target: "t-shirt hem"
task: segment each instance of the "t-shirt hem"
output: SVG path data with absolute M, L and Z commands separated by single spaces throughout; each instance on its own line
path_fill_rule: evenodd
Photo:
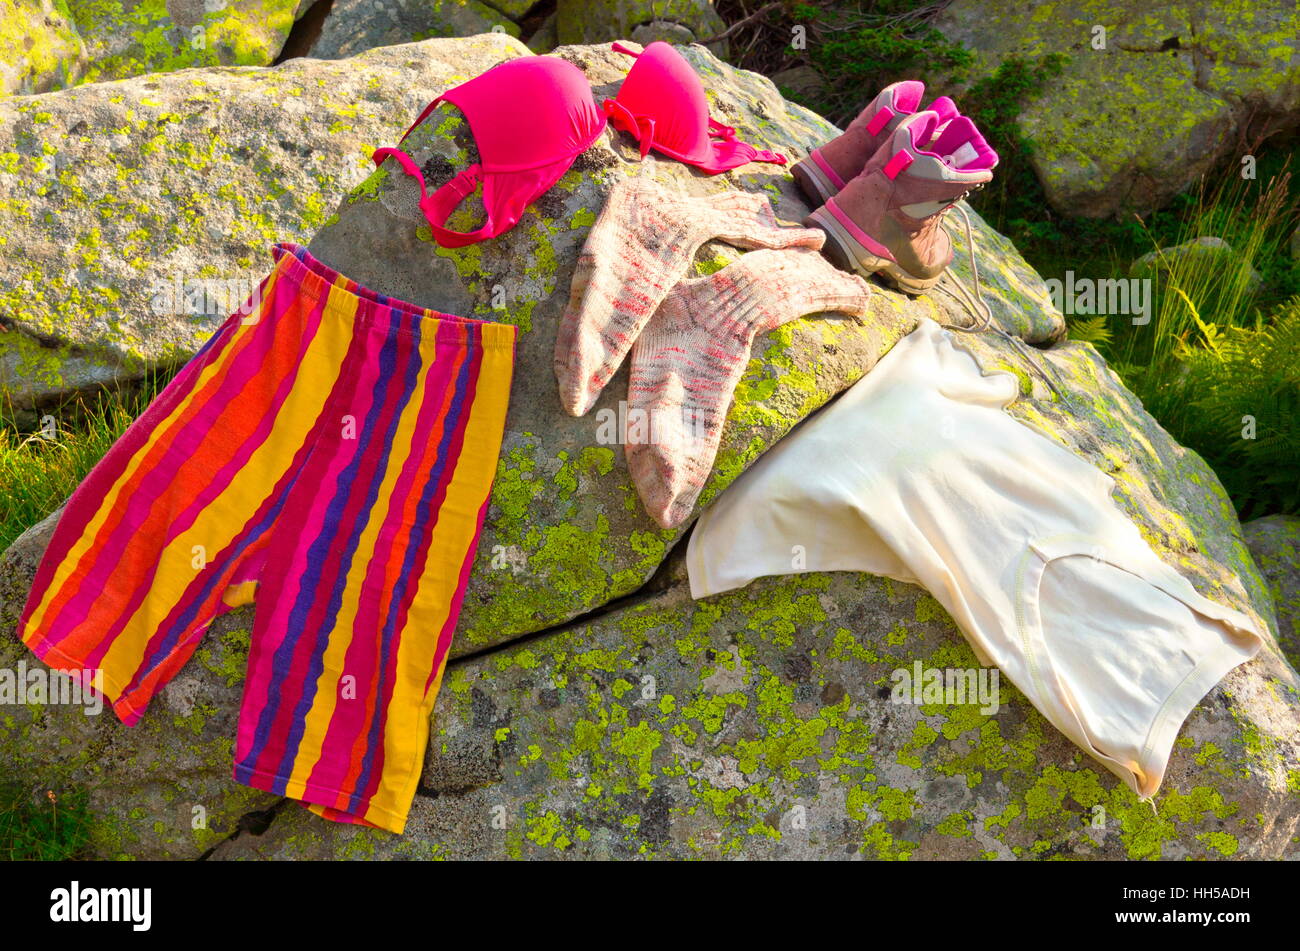
M 1148 733 L 1139 762 L 1146 780 L 1136 791 L 1141 800 L 1151 799 L 1159 788 L 1168 764 L 1174 742 L 1187 718 L 1206 695 L 1232 670 L 1255 657 L 1261 644 L 1257 640 L 1249 649 L 1225 641 L 1203 657 L 1167 698 L 1156 716 Z

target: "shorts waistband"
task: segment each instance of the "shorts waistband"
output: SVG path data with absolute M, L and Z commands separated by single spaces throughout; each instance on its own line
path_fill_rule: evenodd
M 456 325 L 483 345 L 514 347 L 518 328 L 510 324 L 465 317 L 438 311 L 382 294 L 354 281 L 315 258 L 303 247 L 291 242 L 279 242 L 272 247 L 272 255 L 282 280 L 287 280 L 296 285 L 301 293 L 317 301 L 329 300 L 332 292 L 335 298 L 341 292 L 356 300 L 355 317 L 359 322 L 372 323 L 386 329 L 396 322 L 401 330 L 416 332 L 416 323 L 429 322 L 427 327 L 417 328 L 429 332 L 434 331 L 439 323 L 448 323 Z

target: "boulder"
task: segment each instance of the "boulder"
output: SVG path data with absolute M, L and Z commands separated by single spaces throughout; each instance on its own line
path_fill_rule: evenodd
M 712 0 L 559 0 L 556 8 L 558 41 L 562 44 L 593 43 L 632 37 L 635 27 L 656 22 L 676 24 L 690 32 L 689 40 L 702 40 L 722 32 L 727 26 L 714 9 Z M 725 51 L 716 46 L 715 51 L 725 56 Z
M 537 5 L 537 0 L 485 0 L 488 5 L 511 19 L 518 21 Z
M 626 370 L 614 377 L 591 415 L 577 420 L 561 412 L 550 359 L 576 255 L 612 184 L 632 174 L 697 194 L 738 187 L 768 194 L 779 217 L 794 223 L 809 210 L 782 167 L 755 164 L 713 178 L 652 154 L 641 162 L 632 138 L 610 128 L 506 235 L 462 249 L 439 248 L 416 210 L 414 184 L 388 161 L 352 189 L 308 244 L 314 255 L 369 287 L 437 309 L 514 323 L 521 332 L 505 444 L 452 655 L 437 704 L 426 768 L 406 836 L 329 824 L 293 803 L 277 804 L 229 779 L 237 687 L 253 609 L 229 612 L 207 632 L 204 648 L 134 730 L 54 704 L 0 710 L 0 766 L 33 788 L 88 788 L 96 827 L 93 852 L 100 855 L 250 857 L 686 856 L 1279 857 L 1297 833 L 1300 683 L 1276 647 L 1235 671 L 1199 706 L 1181 733 L 1156 813 L 1055 731 L 1007 685 L 996 713 L 963 706 L 894 706 L 880 695 L 893 670 L 918 660 L 930 666 L 975 667 L 972 652 L 938 604 L 915 587 L 850 573 L 769 579 L 723 597 L 693 603 L 681 567 L 684 531 L 660 532 L 642 511 L 618 445 L 602 442 L 600 417 L 626 399 Z M 972 213 L 973 249 L 957 226 L 955 274 L 969 282 L 972 250 L 996 324 L 1031 347 L 991 333 L 971 339 L 980 363 L 1017 373 L 1023 394 L 1010 411 L 1114 476 L 1118 501 L 1157 551 L 1207 595 L 1275 626 L 1270 592 L 1243 546 L 1234 511 L 1213 473 L 1158 426 L 1088 344 L 1063 342 L 1064 324 L 1043 282 L 1008 241 Z M 924 313 L 955 324 L 971 320 L 948 291 L 912 298 L 879 286 L 862 321 L 810 315 L 760 339 L 735 397 L 713 475 L 699 505 L 706 505 L 770 445 L 865 373 Z M 799 157 L 837 131 L 811 113 L 782 99 L 768 80 L 727 66 L 699 47 L 686 47 L 718 118 L 758 145 Z M 0 667 L 30 656 L 11 634 L 57 513 L 31 529 L 0 559 Z M 464 119 L 444 104 L 406 142 L 435 187 L 477 157 Z M 385 51 L 447 63 L 423 99 L 465 78 L 466 62 L 492 41 L 497 60 L 520 54 L 521 46 L 505 37 L 439 41 Z M 561 47 L 556 53 L 584 69 L 599 98 L 616 90 L 628 63 L 606 45 Z M 696 262 L 700 272 L 723 266 L 737 251 L 710 243 Z M 481 210 L 472 198 L 451 225 L 472 228 Z M 190 827 L 198 804 L 207 825 L 200 836 Z
M 314 255 L 366 285 L 440 311 L 514 323 L 521 330 L 511 407 L 499 469 L 458 634 L 457 651 L 479 650 L 563 622 L 636 591 L 650 578 L 685 528 L 661 531 L 645 514 L 626 471 L 621 447 L 601 442 L 605 419 L 616 418 L 627 391 L 626 369 L 611 382 L 590 414 L 577 420 L 561 412 L 552 365 L 555 329 L 568 299 L 569 281 L 579 249 L 615 181 L 639 173 L 695 194 L 734 187 L 768 194 L 780 219 L 797 223 L 810 212 L 784 167 L 754 163 L 712 178 L 653 153 L 642 162 L 634 139 L 610 127 L 511 231 L 492 241 L 452 250 L 437 246 L 416 205 L 419 190 L 390 159 L 348 198 L 308 245 Z M 840 319 L 797 321 L 762 339 L 737 393 L 712 476 L 699 501 L 703 506 L 793 425 L 861 376 L 925 312 L 959 323 L 971 320 L 950 292 L 914 300 L 882 289 L 872 302 L 873 316 L 862 323 Z M 714 115 L 746 140 L 797 158 L 837 132 L 825 120 L 782 99 L 768 79 L 727 66 L 697 45 L 682 49 L 706 82 Z M 1009 242 L 971 212 L 981 280 L 998 322 L 1028 340 L 1046 343 L 1064 334 L 1064 324 L 1043 283 Z M 467 128 L 454 106 L 443 104 L 406 140 L 410 152 L 435 187 L 478 158 Z M 629 59 L 607 46 L 560 47 L 555 53 L 582 67 L 599 101 L 617 91 Z M 957 274 L 970 281 L 966 235 L 955 225 Z M 463 231 L 481 223 L 475 201 L 453 214 L 452 226 Z M 722 245 L 707 246 L 700 263 L 716 268 L 735 253 Z
M 1264 285 L 1263 277 L 1241 258 L 1227 242 L 1218 237 L 1204 236 L 1180 244 L 1146 253 L 1132 262 L 1128 273 L 1131 278 L 1155 278 L 1175 272 L 1183 274 L 1212 272 L 1225 278 L 1239 275 L 1245 291 L 1254 292 Z
M 893 703 L 893 671 L 926 668 L 978 669 L 978 661 L 946 612 L 920 588 L 847 571 L 760 580 L 742 590 L 697 602 L 690 599 L 678 549 L 640 602 L 452 665 L 440 694 L 421 788 L 405 836 L 322 825 L 297 805 L 281 811 L 265 835 L 241 834 L 215 848 L 212 859 L 391 858 L 664 858 L 1176 859 L 1277 858 L 1294 852 L 1300 826 L 1300 679 L 1274 646 L 1229 674 L 1188 717 L 1153 809 L 1047 723 L 1014 687 L 1002 680 L 997 706 Z M 1067 401 L 1051 401 L 1040 384 L 1013 405 L 1012 413 L 1108 471 L 1117 481 L 1116 499 L 1156 549 L 1210 597 L 1246 611 L 1275 631 L 1271 603 L 1218 482 L 1198 456 L 1176 446 L 1114 378 L 1091 345 L 1070 342 L 1032 357 L 1063 391 Z M 1025 357 L 995 336 L 975 342 L 982 367 L 1025 368 Z
M 336 0 L 309 55 L 329 59 L 343 58 L 377 46 L 399 44 L 431 37 L 462 37 L 492 31 L 503 32 L 518 38 L 534 5 L 530 0 Z M 661 39 L 682 45 L 720 32 L 726 27 L 709 0 L 674 0 L 663 10 L 660 4 L 628 2 L 624 0 L 564 0 L 536 26 L 528 38 L 528 46 L 536 53 L 546 53 L 561 44 L 590 43 L 630 38 L 643 45 Z M 725 57 L 725 44 L 714 49 Z
M 544 19 L 527 41 L 527 45 L 534 53 L 543 54 L 551 51 L 559 44 L 556 26 L 556 14 L 552 11 Z
M 299 0 L 177 0 L 161 3 L 151 0 L 123 0 L 109 4 L 92 0 L 66 0 L 65 5 L 85 46 L 86 66 L 79 82 L 111 80 L 190 67 L 225 65 L 270 65 L 279 54 L 299 11 Z
M 496 31 L 517 38 L 521 31 L 508 14 L 496 7 L 477 0 L 335 0 L 319 36 L 307 55 L 325 59 L 342 59 L 376 47 L 408 43 L 432 37 L 463 37 Z
M 292 803 L 263 835 L 241 834 L 215 848 L 212 859 L 388 858 L 1025 859 L 1202 859 L 1278 857 L 1297 833 L 1296 759 L 1295 674 L 1272 657 L 1228 676 L 1191 715 L 1181 733 L 1154 810 L 1062 736 L 1004 680 L 997 707 L 893 704 L 891 672 L 924 667 L 978 669 L 975 657 L 936 601 L 917 588 L 866 575 L 837 573 L 762 580 L 739 592 L 696 603 L 682 584 L 624 611 L 459 665 L 444 683 L 420 792 L 403 837 L 323 824 Z M 1273 694 L 1276 687 L 1292 691 L 1290 704 Z
M 372 148 L 396 140 L 438 87 L 443 89 L 526 49 L 508 36 L 490 35 L 481 38 L 375 50 L 344 63 L 297 59 L 267 70 L 216 68 L 152 76 L 0 101 L 0 325 L 0 391 L 20 408 L 107 381 L 140 376 L 148 367 L 184 361 L 258 283 L 270 267 L 269 245 L 278 239 L 306 240 L 326 219 L 335 202 L 366 177 Z
M 1058 211 L 1072 216 L 1103 217 L 1153 210 L 1231 154 L 1248 130 L 1283 131 L 1300 123 L 1300 49 L 1294 41 L 1300 30 L 1300 10 L 1288 0 L 1272 0 L 1246 5 L 1215 4 L 1153 5 L 1135 0 L 1050 0 L 1027 9 L 1011 0 L 954 0 L 933 21 L 938 31 L 976 53 L 971 81 L 991 74 L 1012 56 L 1035 60 L 1053 52 L 1069 56 L 1063 72 L 1032 101 L 1024 102 L 1016 124 L 1032 146 L 1030 160 L 1050 202 Z
M 813 67 L 805 65 L 801 65 L 782 70 L 773 74 L 771 78 L 780 90 L 787 90 L 801 99 L 810 99 L 825 91 L 826 84 L 824 79 L 819 71 Z
M 635 26 L 631 32 L 631 40 L 643 46 L 658 41 L 666 42 L 675 45 L 689 44 L 695 41 L 696 37 L 689 27 L 669 20 L 655 20 Z

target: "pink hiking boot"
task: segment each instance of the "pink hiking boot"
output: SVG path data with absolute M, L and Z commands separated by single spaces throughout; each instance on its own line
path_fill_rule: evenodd
M 918 111 L 925 87 L 921 81 L 907 80 L 890 84 L 858 115 L 843 133 L 812 152 L 809 156 L 792 167 L 792 175 L 813 207 L 817 207 L 833 196 L 858 174 L 877 150 L 889 137 L 903 118 Z M 958 115 L 958 110 L 951 99 L 945 96 L 935 99 L 927 109 L 940 115 L 940 131 L 944 124 Z
M 958 201 L 991 180 L 998 158 L 969 118 L 959 115 L 934 136 L 942 120 L 938 113 L 924 111 L 904 117 L 858 175 L 803 222 L 821 228 L 828 234 L 822 251 L 838 268 L 867 277 L 880 271 L 903 291 L 918 293 L 936 284 L 952 258 L 952 241 L 940 223 L 946 212 Z

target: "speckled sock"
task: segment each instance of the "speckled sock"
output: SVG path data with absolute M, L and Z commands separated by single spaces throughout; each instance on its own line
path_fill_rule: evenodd
M 765 195 L 735 190 L 698 198 L 672 191 L 645 177 L 622 180 L 614 186 L 580 254 L 571 285 L 570 299 L 557 333 L 554 363 L 563 408 L 576 417 L 588 412 L 669 290 L 686 275 L 701 244 L 713 238 L 744 248 L 821 247 L 825 234 L 819 230 L 780 226 Z
M 649 514 L 665 529 L 686 521 L 711 471 L 734 390 L 748 362 L 754 338 L 803 315 L 825 312 L 865 315 L 871 289 L 861 278 L 838 270 L 814 249 L 757 250 L 710 276 L 681 282 L 666 298 L 632 348 L 626 451 L 628 470 Z

